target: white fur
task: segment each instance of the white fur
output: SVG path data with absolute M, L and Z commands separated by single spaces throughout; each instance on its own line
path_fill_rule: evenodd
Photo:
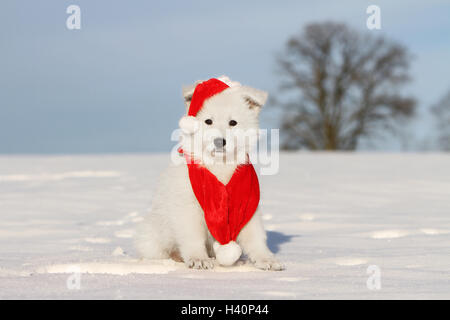
M 157 259 L 167 258 L 179 255 L 188 267 L 208 269 L 214 266 L 215 253 L 213 248 L 214 240 L 206 226 L 203 212 L 192 190 L 190 183 L 186 164 L 177 165 L 171 164 L 167 170 L 162 174 L 153 200 L 151 212 L 139 226 L 136 238 L 136 246 L 142 258 Z M 216 153 L 212 147 L 212 139 L 216 137 L 229 137 L 228 128 L 238 137 L 240 130 L 256 130 L 258 126 L 258 116 L 260 109 L 267 99 L 267 93 L 239 85 L 235 85 L 205 101 L 203 107 L 196 117 L 201 128 L 194 133 L 184 133 L 181 142 L 184 152 L 191 153 L 198 159 L 202 159 L 202 163 L 224 184 L 228 183 L 237 165 L 246 161 L 245 157 L 241 159 L 233 156 L 237 151 L 246 153 L 251 146 L 246 142 L 239 141 L 232 143 L 233 139 L 227 140 L 224 153 Z M 278 263 L 266 245 L 266 236 L 258 209 L 253 217 L 241 231 L 236 242 L 241 246 L 243 251 L 258 268 L 269 270 L 283 270 L 283 265 Z M 191 95 L 196 85 L 182 91 L 185 98 Z M 203 142 L 200 148 L 193 146 L 193 141 L 199 139 Z M 229 120 L 234 120 L 238 123 L 234 128 L 229 126 Z M 205 119 L 213 119 L 213 124 L 209 126 L 205 123 Z M 248 98 L 260 106 L 249 105 Z M 236 161 L 228 161 L 232 158 Z

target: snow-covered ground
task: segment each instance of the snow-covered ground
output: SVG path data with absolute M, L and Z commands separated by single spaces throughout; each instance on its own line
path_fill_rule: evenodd
M 426 298 L 450 298 L 450 155 L 433 154 L 322 154 L 297 153 L 281 155 L 279 175 L 261 177 L 262 197 L 261 207 L 268 235 L 269 246 L 286 265 L 287 269 L 281 272 L 262 272 L 243 262 L 238 266 L 207 271 L 188 270 L 183 264 L 170 261 L 138 261 L 133 246 L 134 228 L 150 208 L 152 195 L 158 174 L 168 164 L 168 155 L 27 156 L 0 157 L 0 298 L 56 298 L 60 299 L 97 298 L 118 299 L 139 298 L 162 299 L 254 299 L 355 298 L 359 299 Z M 373 270 L 379 270 L 381 289 L 366 284 L 369 277 L 377 283 L 378 275 Z

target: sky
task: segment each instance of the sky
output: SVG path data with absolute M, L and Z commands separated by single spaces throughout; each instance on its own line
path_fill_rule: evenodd
M 181 87 L 197 81 L 225 74 L 244 84 L 268 91 L 270 95 L 276 94 L 280 79 L 276 71 L 275 56 L 282 51 L 286 40 L 311 22 L 331 21 L 344 22 L 362 32 L 373 32 L 400 42 L 408 47 L 413 56 L 411 71 L 413 80 L 404 90 L 417 98 L 419 110 L 417 119 L 408 127 L 407 136 L 419 140 L 428 137 L 433 127 L 428 107 L 439 100 L 450 88 L 450 1 L 363 1 L 359 0 L 323 1 L 110 1 L 103 0 L 42 1 L 3 0 L 0 9 L 0 153 L 105 153 L 128 152 L 168 152 L 174 144 L 170 137 L 185 109 L 181 96 Z M 373 3 L 381 8 L 381 30 L 369 31 L 366 27 L 366 7 Z M 74 4 L 81 8 L 81 30 L 70 30 L 66 28 L 67 7 Z M 269 104 L 261 114 L 261 127 L 277 128 L 277 114 Z M 402 150 L 403 144 L 392 138 L 369 147 L 379 150 Z

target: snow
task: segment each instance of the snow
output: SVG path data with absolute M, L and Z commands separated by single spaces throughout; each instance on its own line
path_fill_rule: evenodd
M 280 155 L 280 173 L 272 176 L 260 176 L 262 193 L 261 211 L 268 234 L 269 247 L 288 268 L 283 272 L 266 272 L 258 270 L 242 259 L 234 267 L 218 267 L 210 271 L 191 270 L 173 260 L 139 261 L 133 246 L 134 229 L 151 207 L 151 198 L 159 172 L 168 164 L 169 155 L 15 156 L 0 156 L 0 298 L 77 299 L 289 299 L 345 299 L 450 298 L 450 155 L 440 154 L 289 153 Z M 378 291 L 368 285 L 373 270 L 379 270 L 381 287 Z

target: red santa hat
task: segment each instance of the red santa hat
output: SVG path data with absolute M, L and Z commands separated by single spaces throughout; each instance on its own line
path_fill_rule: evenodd
M 187 134 L 191 134 L 198 130 L 199 126 L 196 116 L 203 106 L 205 101 L 210 98 L 218 94 L 231 87 L 241 86 L 240 83 L 232 81 L 226 76 L 221 76 L 221 77 L 209 79 L 200 83 L 195 86 L 195 89 L 191 97 L 189 108 L 186 116 L 182 117 L 179 122 L 179 125 L 183 132 Z

